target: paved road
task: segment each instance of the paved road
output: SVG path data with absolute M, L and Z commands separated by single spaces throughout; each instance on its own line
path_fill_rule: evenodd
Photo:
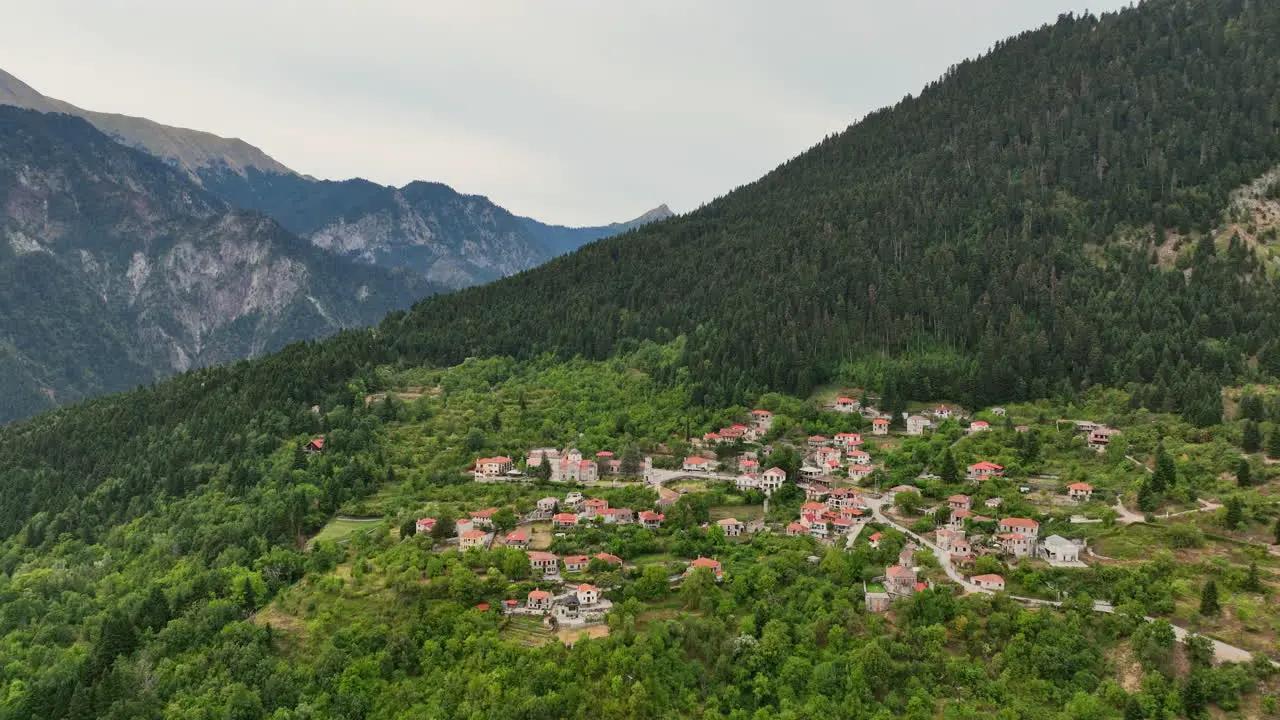
M 951 563 L 950 554 L 922 537 L 886 517 L 881 511 L 885 502 L 884 498 L 873 498 L 868 496 L 864 498 L 877 521 L 895 528 L 919 544 L 931 550 L 949 578 L 960 585 L 966 592 L 992 594 L 990 590 L 981 588 L 965 579 Z M 1215 658 L 1218 662 L 1248 662 L 1252 660 L 1252 653 L 1244 649 L 1213 639 Z M 1062 602 L 1012 595 L 1012 598 L 1030 605 L 1040 606 L 1061 607 Z M 1098 612 L 1113 613 L 1115 608 L 1108 602 L 1097 599 L 1094 603 L 1094 610 Z M 1173 630 L 1177 641 L 1184 642 L 1193 633 L 1173 624 Z M 1216 507 L 1206 508 L 1189 512 L 1207 511 Z M 1144 617 L 1147 622 L 1155 621 L 1153 617 Z M 1280 667 L 1280 663 L 1273 661 L 1273 665 Z

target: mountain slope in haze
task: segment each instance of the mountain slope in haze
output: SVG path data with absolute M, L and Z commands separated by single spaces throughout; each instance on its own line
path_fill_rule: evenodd
M 570 227 L 555 225 L 547 225 L 531 218 L 520 218 L 530 229 L 540 244 L 554 256 L 566 254 L 596 240 L 621 234 L 648 224 L 669 218 L 675 214 L 664 204 L 645 213 L 630 221 L 595 227 Z
M 323 249 L 367 263 L 408 269 L 446 287 L 460 288 L 500 278 L 541 264 L 552 256 L 520 220 L 484 197 L 463 195 L 440 183 L 414 182 L 402 188 L 383 186 L 361 179 L 341 181 L 318 181 L 298 176 L 252 170 L 243 175 L 222 171 L 201 172 L 204 185 L 236 206 L 258 210 L 278 219 L 283 225 Z
M 0 69 L 0 104 L 78 116 L 125 144 L 147 152 L 182 170 L 199 184 L 239 208 L 261 211 L 275 218 L 289 230 L 330 251 L 368 263 L 413 270 L 432 282 L 451 288 L 467 287 L 526 270 L 589 242 L 621 232 L 671 214 L 664 206 L 631 221 L 592 228 L 562 228 L 515 216 L 483 196 L 463 195 L 440 183 L 416 182 L 401 188 L 381 186 L 363 179 L 323 181 L 300 175 L 246 142 L 202 132 L 163 125 L 143 118 L 89 111 L 46 96 Z
M 335 253 L 378 265 L 410 269 L 437 283 L 453 288 L 472 286 L 526 270 L 595 240 L 617 234 L 671 214 L 664 206 L 629 222 L 589 228 L 563 228 L 516 216 L 482 196 L 461 194 L 441 183 L 413 182 L 401 188 L 378 185 L 367 180 L 325 181 L 251 169 L 242 174 L 216 168 L 198 172 L 205 186 L 237 206 L 258 210 L 275 217 L 290 230 Z
M 52 113 L 61 113 L 82 117 L 103 132 L 130 146 L 150 153 L 194 176 L 199 170 L 222 169 L 240 174 L 252 168 L 260 171 L 293 175 L 292 171 L 257 148 L 241 140 L 224 138 L 205 132 L 163 125 L 144 118 L 85 110 L 60 100 L 46 97 L 7 72 L 0 70 L 0 105 L 8 105 Z
M 0 342 L 0 422 L 89 395 L 119 389 L 198 366 L 259 355 L 293 341 L 325 335 L 343 327 L 366 325 L 433 289 L 415 276 L 345 261 L 309 245 L 263 215 L 236 211 L 169 165 L 117 143 L 79 118 L 0 106 Z

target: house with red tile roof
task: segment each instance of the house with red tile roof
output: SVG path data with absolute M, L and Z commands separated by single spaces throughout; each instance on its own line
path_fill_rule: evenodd
M 571 513 L 557 513 L 552 518 L 553 526 L 558 530 L 564 530 L 571 529 L 577 526 L 579 521 L 578 515 Z
M 485 545 L 489 536 L 488 533 L 481 530 L 469 530 L 459 535 L 459 545 L 460 549 L 465 550 L 474 547 L 481 547 Z
M 849 466 L 847 475 L 851 479 L 857 481 L 867 478 L 874 470 L 873 466 L 865 464 L 854 464 Z
M 817 464 L 825 466 L 832 461 L 838 463 L 841 457 L 841 451 L 833 447 L 819 447 L 814 453 L 814 458 Z
M 683 462 L 682 469 L 687 472 L 708 472 L 715 468 L 715 461 L 710 459 L 698 456 L 689 456 Z
M 1068 485 L 1068 494 L 1070 498 L 1076 502 L 1081 503 L 1086 502 L 1090 500 L 1094 489 L 1092 485 L 1084 482 L 1078 482 Z
M 619 557 L 615 555 L 603 552 L 601 552 L 592 557 L 595 560 L 600 560 L 600 561 L 611 565 L 615 565 L 621 567 L 623 564 L 623 560 Z
M 584 510 L 583 516 L 587 519 L 593 519 L 602 514 L 602 511 L 608 508 L 608 502 L 600 498 L 590 498 L 585 501 L 583 506 Z
M 717 521 L 717 524 L 724 533 L 725 537 L 737 537 L 741 535 L 745 528 L 745 524 L 735 518 L 726 518 Z
M 427 517 L 417 519 L 415 526 L 415 533 L 421 535 L 429 535 L 434 529 L 437 523 L 436 518 Z
M 323 452 L 325 444 L 325 439 L 321 437 L 319 438 L 314 438 L 304 445 L 304 451 L 308 453 L 319 453 Z
M 809 534 L 808 528 L 805 524 L 798 522 L 791 522 L 786 527 L 786 536 L 804 536 Z
M 1038 535 L 1039 522 L 1025 518 L 1009 517 L 1003 519 L 999 522 L 998 531 L 1002 533 L 1020 533 L 1026 535 L 1034 540 Z
M 474 526 L 478 528 L 487 529 L 492 528 L 492 519 L 499 509 L 495 507 L 491 507 L 480 510 L 468 512 Z
M 1099 452 L 1104 451 L 1109 444 L 1110 438 L 1120 431 L 1106 427 L 1095 427 L 1090 430 L 1087 442 L 1089 447 Z
M 873 434 L 879 436 L 889 435 L 890 427 L 890 420 L 883 418 L 876 418 L 872 420 Z
M 881 541 L 884 537 L 884 534 L 881 532 L 877 532 L 868 537 L 870 546 L 878 549 Z
M 527 553 L 531 568 L 534 573 L 542 573 L 546 575 L 553 575 L 559 572 L 559 557 L 550 552 L 532 551 Z
M 967 519 L 975 517 L 973 513 L 969 510 L 963 509 L 955 509 L 950 512 L 950 516 L 948 520 L 948 527 L 953 530 L 963 530 Z
M 1003 466 L 986 461 L 982 461 L 968 466 L 967 473 L 967 477 L 971 480 L 982 480 L 990 477 L 1003 475 Z
M 914 569 L 901 565 L 896 565 L 886 569 L 886 580 L 885 584 L 886 590 L 890 595 L 912 595 L 917 581 L 917 576 Z
M 970 582 L 984 589 L 996 591 L 1003 591 L 1005 588 L 1005 582 L 1002 576 L 995 574 L 985 574 L 971 577 Z
M 767 410 L 759 409 L 751 410 L 752 420 L 756 427 L 762 432 L 767 432 L 771 426 L 773 418 L 773 413 Z
M 959 494 L 948 497 L 948 502 L 949 506 L 952 511 L 959 510 L 970 510 L 972 506 L 971 498 L 967 495 Z
M 1025 557 L 1032 554 L 1034 547 L 1034 539 L 1018 532 L 1007 532 L 996 536 L 998 545 L 1002 552 L 1017 558 Z
M 780 488 L 787 478 L 786 472 L 780 468 L 776 467 L 771 467 L 761 475 L 760 484 L 760 489 L 767 493 L 771 493 Z
M 564 564 L 566 572 L 573 573 L 586 571 L 589 566 L 590 558 L 585 555 L 573 555 L 564 557 Z
M 985 432 L 990 430 L 990 426 L 988 422 L 980 420 L 974 420 L 969 427 L 969 433 Z
M 949 419 L 952 415 L 952 410 L 945 406 L 939 406 L 933 410 L 934 416 L 940 419 Z
M 851 413 L 860 409 L 860 403 L 855 399 L 847 397 L 838 397 L 833 406 L 835 411 L 845 413 Z
M 584 583 L 578 586 L 574 594 L 581 605 L 594 605 L 600 600 L 600 591 L 596 586 Z
M 505 476 L 506 473 L 514 469 L 514 465 L 511 457 L 501 456 L 478 458 L 475 462 L 475 474 L 477 478 L 496 478 Z
M 665 518 L 663 514 L 647 510 L 639 513 L 639 518 L 640 522 L 644 528 L 652 530 L 660 528 Z
M 529 592 L 527 598 L 526 607 L 531 610 L 547 611 L 551 609 L 553 604 L 553 597 L 552 593 L 540 589 L 536 589 Z
M 630 524 L 634 522 L 634 514 L 632 510 L 628 508 L 605 508 L 598 511 L 598 515 L 602 520 L 604 524 Z
M 723 578 L 723 570 L 720 562 L 713 559 L 700 556 L 690 563 L 685 573 L 686 576 L 699 568 L 706 568 L 711 570 L 718 581 Z
M 506 537 L 506 546 L 521 549 L 527 548 L 530 542 L 530 534 L 527 528 L 518 528 L 510 532 Z
M 842 432 L 836 434 L 834 439 L 836 446 L 848 451 L 858 448 L 864 442 L 860 433 L 859 433 Z

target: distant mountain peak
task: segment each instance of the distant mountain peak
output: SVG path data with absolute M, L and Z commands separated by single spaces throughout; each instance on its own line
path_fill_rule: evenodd
M 0 69 L 0 105 L 8 105 L 50 113 L 61 113 L 80 117 L 88 121 L 102 132 L 127 145 L 143 150 L 168 162 L 198 181 L 197 170 L 227 170 L 243 176 L 250 168 L 281 174 L 296 173 L 258 148 L 238 138 L 225 138 L 208 132 L 168 126 L 143 118 L 86 110 L 66 102 L 45 96 L 13 75 Z
M 644 213 L 629 223 L 627 224 L 639 225 L 666 219 L 675 215 L 675 213 L 665 203 Z

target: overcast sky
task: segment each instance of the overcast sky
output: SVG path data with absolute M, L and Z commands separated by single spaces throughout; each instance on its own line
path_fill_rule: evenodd
M 0 66 L 45 94 L 89 109 L 145 116 L 157 121 L 243 138 L 299 172 L 334 179 L 358 176 L 397 186 L 414 179 L 443 181 L 464 192 L 483 194 L 513 211 L 555 223 L 582 225 L 627 219 L 664 201 L 684 212 L 758 176 L 868 112 L 916 92 L 952 64 L 987 50 L 996 40 L 1053 20 L 1065 10 L 1110 11 L 1129 4 L 1118 0 L 648 0 L 447 0 L 0 0 Z

